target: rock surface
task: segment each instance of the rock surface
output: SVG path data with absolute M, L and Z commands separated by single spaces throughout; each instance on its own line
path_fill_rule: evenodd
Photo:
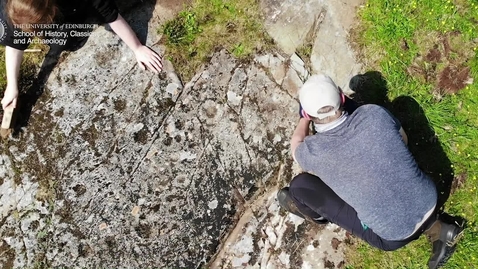
M 293 53 L 304 41 L 310 30 L 319 29 L 314 47 L 316 57 L 325 57 L 327 61 L 341 61 L 351 68 L 343 71 L 338 64 L 331 75 L 345 76 L 357 68 L 350 50 L 335 60 L 336 55 L 321 51 L 323 36 L 331 33 L 321 31 L 316 20 L 331 4 L 309 0 L 300 5 L 291 0 L 282 2 L 263 0 L 266 11 L 278 14 L 267 18 L 277 19 L 297 8 L 309 7 L 311 13 L 302 20 L 290 20 L 286 23 L 266 22 L 270 35 L 277 39 L 284 38 L 272 28 L 284 25 L 299 31 L 292 47 L 282 47 L 283 53 L 257 55 L 250 64 L 238 62 L 225 51 L 217 52 L 206 67 L 184 86 L 177 77 L 170 63 L 165 62 L 165 71 L 159 76 L 140 71 L 131 52 L 114 34 L 101 28 L 95 31 L 84 47 L 65 56 L 50 76 L 44 93 L 34 108 L 29 124 L 20 135 L 0 145 L 0 209 L 1 215 L 0 268 L 46 267 L 109 268 L 200 268 L 206 266 L 212 268 L 342 268 L 345 232 L 334 225 L 317 226 L 280 211 L 275 196 L 278 189 L 286 185 L 299 170 L 290 157 L 289 140 L 297 121 L 297 91 L 309 74 L 303 61 Z M 140 4 L 131 5 L 126 2 L 122 6 L 128 19 L 146 42 L 157 49 L 157 26 L 178 10 L 182 2 L 166 1 L 146 1 L 148 9 Z M 340 38 L 345 38 L 346 29 L 329 11 L 322 21 L 341 29 Z M 312 70 L 326 70 L 325 63 Z M 143 21 L 150 17 L 149 28 Z M 336 43 L 346 42 L 337 38 Z M 339 49 L 349 50 L 346 45 Z
M 325 73 L 332 77 L 343 90 L 350 93 L 348 86 L 349 80 L 360 71 L 361 66 L 357 61 L 348 41 L 348 32 L 354 24 L 356 11 L 364 0 L 340 1 L 308 0 L 295 1 L 291 0 L 261 0 L 265 21 L 265 27 L 270 35 L 285 54 L 290 58 L 297 50 L 306 49 L 311 65 L 311 72 L 316 73 Z

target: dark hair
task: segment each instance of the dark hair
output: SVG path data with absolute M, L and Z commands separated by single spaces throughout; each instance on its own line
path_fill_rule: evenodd
M 55 17 L 59 17 L 60 13 L 55 0 L 8 0 L 6 6 L 7 14 L 12 23 L 18 25 L 22 26 L 22 30 L 30 31 L 35 30 L 28 27 L 24 27 L 25 25 L 32 24 L 49 24 L 54 22 Z

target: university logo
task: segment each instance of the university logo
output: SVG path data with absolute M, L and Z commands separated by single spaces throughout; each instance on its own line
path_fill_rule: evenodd
M 6 22 L 1 19 L 0 20 L 0 42 L 2 42 L 5 38 L 7 34 L 7 26 Z

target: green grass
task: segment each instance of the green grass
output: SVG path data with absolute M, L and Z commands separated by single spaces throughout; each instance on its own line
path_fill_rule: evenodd
M 5 63 L 5 55 L 4 50 L 5 52 L 5 47 L 1 46 L 0 49 L 0 62 L 4 64 L 0 64 L 0 91 L 2 98 L 3 96 L 3 92 L 5 88 L 7 83 L 6 78 L 6 67 L 4 63 Z
M 231 0 L 194 0 L 190 6 L 178 14 L 176 18 L 166 23 L 160 30 L 164 35 L 167 48 L 167 57 L 172 61 L 182 80 L 186 82 L 197 72 L 199 67 L 207 62 L 217 49 L 224 48 L 239 59 L 246 59 L 257 51 L 269 48 L 272 42 L 263 29 L 259 12 L 258 1 L 254 0 L 235 1 Z
M 478 179 L 478 85 L 478 2 L 474 0 L 460 0 L 456 1 L 442 0 L 401 1 L 397 0 L 368 0 L 359 13 L 360 26 L 355 30 L 352 36 L 366 70 L 380 71 L 387 82 L 388 98 L 392 105 L 398 96 L 411 96 L 423 110 L 427 120 L 435 133 L 443 152 L 451 163 L 436 163 L 437 167 L 450 165 L 443 169 L 451 171 L 451 177 L 454 181 L 453 191 L 445 203 L 445 212 L 467 219 L 467 227 L 454 255 L 443 268 L 478 268 Z M 424 237 L 397 251 L 385 252 L 374 249 L 359 241 L 347 252 L 348 269 L 369 268 L 427 268 L 426 263 L 430 254 L 431 247 Z M 458 70 L 470 67 L 470 77 L 474 78 L 474 83 L 465 85 L 456 91 L 448 91 L 440 86 L 440 75 L 448 65 Z M 419 144 L 429 139 L 420 132 L 407 134 L 415 141 L 410 145 L 412 152 L 424 155 Z M 440 52 L 441 58 L 435 61 L 429 58 L 433 49 Z M 435 158 L 434 154 L 426 154 L 420 158 Z

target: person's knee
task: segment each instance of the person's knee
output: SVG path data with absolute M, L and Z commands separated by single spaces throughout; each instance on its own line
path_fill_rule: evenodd
M 290 185 L 290 189 L 304 188 L 304 186 L 308 186 L 310 181 L 316 176 L 306 173 L 301 173 L 293 178 L 289 185 Z

